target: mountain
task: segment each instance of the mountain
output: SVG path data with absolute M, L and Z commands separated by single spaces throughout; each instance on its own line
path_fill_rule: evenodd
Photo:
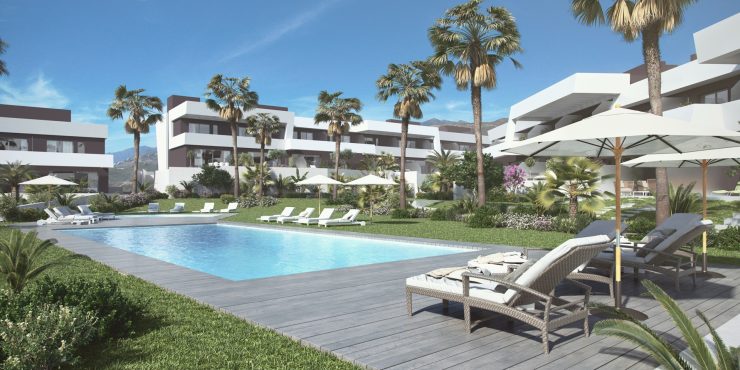
M 110 153 L 107 154 L 112 154 L 114 158 L 114 163 L 118 164 L 120 162 L 128 160 L 133 160 L 134 151 L 133 147 L 119 151 Z M 140 146 L 140 157 L 154 153 L 156 159 L 156 148 L 147 146 Z
M 427 126 L 451 126 L 470 127 L 472 132 L 472 123 L 462 120 L 454 121 L 432 118 L 421 122 L 421 124 Z M 486 121 L 482 122 L 482 127 L 484 132 L 496 127 L 504 124 L 507 122 L 507 118 L 500 118 L 493 121 Z

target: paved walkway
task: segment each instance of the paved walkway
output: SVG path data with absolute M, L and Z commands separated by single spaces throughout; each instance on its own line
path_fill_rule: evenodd
M 342 358 L 370 368 L 389 369 L 440 369 L 444 368 L 469 369 L 513 368 L 520 369 L 546 368 L 559 369 L 567 368 L 652 369 L 656 366 L 631 344 L 616 339 L 598 336 L 584 337 L 579 323 L 551 333 L 552 352 L 548 355 L 543 355 L 538 331 L 520 323 L 510 324 L 500 316 L 478 323 L 471 334 L 466 333 L 463 326 L 461 305 L 451 303 L 447 313 L 443 313 L 441 302 L 432 298 L 414 297 L 414 317 L 408 317 L 405 309 L 404 278 L 440 267 L 460 265 L 479 254 L 512 249 L 504 246 L 487 246 L 487 251 L 474 251 L 451 255 L 235 282 L 55 231 L 61 227 L 43 227 L 38 229 L 42 238 L 56 238 L 61 246 L 168 289 L 296 339 L 302 343 L 333 353 Z M 713 268 L 728 277 L 711 280 L 697 279 L 697 288 L 692 290 L 690 279 L 685 279 L 682 293 L 673 291 L 671 282 L 652 275 L 698 323 L 694 310 L 700 309 L 717 327 L 740 313 L 740 301 L 736 288 L 740 282 L 740 269 L 731 265 Z M 649 315 L 646 325 L 668 334 L 673 342 L 680 336 L 673 323 L 656 301 L 643 297 L 630 279 L 623 284 L 627 305 Z M 165 225 L 169 224 L 217 222 L 212 220 L 182 218 L 178 219 L 132 219 L 109 221 L 93 227 Z M 609 302 L 605 288 L 596 286 L 594 301 Z M 487 312 L 474 312 L 474 319 L 487 318 Z M 473 248 L 480 245 L 465 243 L 466 247 Z M 706 327 L 701 327 L 701 335 L 707 334 Z

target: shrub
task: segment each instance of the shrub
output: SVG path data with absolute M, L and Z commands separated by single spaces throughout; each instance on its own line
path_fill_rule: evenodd
M 627 231 L 635 235 L 633 238 L 636 240 L 642 239 L 645 235 L 656 227 L 655 219 L 652 217 L 642 216 L 638 215 L 628 221 L 628 226 Z
M 694 182 L 686 186 L 682 184 L 675 189 L 672 184 L 669 184 L 669 197 L 671 214 L 680 213 L 691 213 L 699 209 L 699 195 L 693 192 Z
M 342 215 L 352 209 L 356 209 L 355 208 L 354 206 L 345 204 L 346 205 L 342 205 L 334 206 L 335 212 Z M 374 216 L 378 214 L 374 212 Z M 367 214 L 369 214 L 369 212 L 364 212 Z
M 338 205 L 347 204 L 357 206 L 358 202 L 358 197 L 355 193 L 351 191 L 346 190 L 338 193 L 336 201 L 331 198 L 327 198 L 326 203 L 328 205 Z
M 207 164 L 204 164 L 201 168 L 201 172 L 193 175 L 192 179 L 204 187 L 210 188 L 213 190 L 220 191 L 228 188 L 232 185 L 234 180 L 230 174 L 226 171 Z
M 453 192 L 451 191 L 444 192 L 441 191 L 437 192 L 420 192 L 416 194 L 416 198 L 418 199 L 439 200 L 453 200 Z
M 283 195 L 284 198 L 309 198 L 310 196 L 310 194 L 309 193 L 299 192 L 285 192 Z
M 715 233 L 713 232 L 709 237 L 712 246 L 717 248 L 727 250 L 740 251 L 740 226 L 733 227 L 729 227 L 723 230 L 721 230 Z
M 6 222 L 30 222 L 46 218 L 43 210 L 32 208 L 18 208 L 19 203 L 12 197 L 4 195 L 0 195 L 0 215 Z
M 171 184 L 166 186 L 165 191 L 169 196 L 173 198 L 177 198 L 176 194 L 180 191 L 179 190 L 177 187 L 177 186 Z
M 529 203 L 518 203 L 512 208 L 511 212 L 514 213 L 520 214 L 535 215 L 539 215 L 538 210 L 536 206 Z
M 553 230 L 561 232 L 575 234 L 590 224 L 594 219 L 593 215 L 586 213 L 578 213 L 575 218 L 571 218 L 567 215 L 559 216 L 553 218 Z
M 476 228 L 485 228 L 494 227 L 493 216 L 499 213 L 495 208 L 488 205 L 481 207 L 477 208 L 472 215 L 468 218 L 467 222 L 469 227 Z
M 221 202 L 224 204 L 226 204 L 234 202 L 237 199 L 231 194 L 222 194 L 220 197 Z
M 407 209 L 394 209 L 390 212 L 391 218 L 392 219 L 405 219 L 414 218 L 415 214 L 415 211 L 410 211 Z
M 63 365 L 73 365 L 77 360 L 77 349 L 91 341 L 97 320 L 93 313 L 79 308 L 50 305 L 41 305 L 27 310 L 22 320 L 14 321 L 7 319 L 0 322 L 0 345 L 6 358 L 3 364 L 5 369 L 48 369 L 57 368 Z
M 251 193 L 243 194 L 239 199 L 239 208 L 250 208 L 259 206 L 264 207 L 270 207 L 275 205 L 278 203 L 278 199 L 274 197 L 270 196 L 263 196 L 262 198 L 258 198 L 255 194 Z
M 438 208 L 433 210 L 430 215 L 430 219 L 434 221 L 453 221 L 457 220 L 460 213 L 458 209 L 453 207 L 446 207 L 444 208 Z
M 109 213 L 121 212 L 124 208 L 120 198 L 116 195 L 109 196 L 104 193 L 100 193 L 90 199 L 90 206 L 91 210 L 98 212 Z
M 132 333 L 132 322 L 143 314 L 143 304 L 123 295 L 117 282 L 109 278 L 101 279 L 93 279 L 77 277 L 63 280 L 57 280 L 46 277 L 27 287 L 17 299 L 20 306 L 37 307 L 47 304 L 53 304 L 78 308 L 84 311 L 92 312 L 99 319 L 93 338 L 99 340 L 125 336 Z

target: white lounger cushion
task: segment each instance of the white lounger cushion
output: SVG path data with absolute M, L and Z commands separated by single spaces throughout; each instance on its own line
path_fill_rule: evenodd
M 462 281 L 445 278 L 437 279 L 424 274 L 406 278 L 406 285 L 421 288 L 430 289 L 455 294 L 462 295 Z M 505 294 L 494 291 L 498 284 L 492 283 L 478 284 L 471 284 L 469 293 L 471 297 L 483 299 L 498 303 L 505 304 Z

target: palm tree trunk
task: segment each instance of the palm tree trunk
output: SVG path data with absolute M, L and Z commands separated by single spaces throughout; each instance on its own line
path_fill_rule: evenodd
M 577 215 L 578 209 L 578 200 L 577 196 L 571 196 L 569 199 L 569 215 L 571 219 L 575 219 Z
M 264 152 L 264 140 L 261 141 L 260 150 L 260 161 L 259 182 L 259 195 L 261 198 L 264 194 L 263 190 L 264 186 L 264 163 L 265 159 Z
M 233 193 L 234 197 L 239 198 L 239 186 L 240 182 L 239 173 L 238 166 L 239 168 L 238 157 L 238 152 L 237 139 L 238 129 L 236 121 L 230 123 L 231 129 L 232 143 L 233 155 L 232 153 L 234 168 L 234 176 Z
M 661 84 L 660 55 L 659 40 L 660 34 L 658 25 L 656 24 L 647 27 L 642 33 L 642 50 L 647 73 L 649 99 L 651 108 L 651 114 L 662 116 Z M 660 167 L 655 169 L 656 179 L 656 224 L 660 225 L 662 222 L 670 216 L 669 184 L 666 168 Z
M 335 156 L 334 177 L 337 181 L 339 177 L 339 156 L 341 144 L 342 134 L 335 134 Z M 337 189 L 338 191 L 336 184 L 333 187 L 333 200 L 337 200 Z
M 399 189 L 399 199 L 400 203 L 399 205 L 400 209 L 406 209 L 406 181 L 405 176 L 406 168 L 405 163 L 408 131 L 409 119 L 410 117 L 406 116 L 402 118 L 402 124 L 400 147 L 400 166 Z
M 133 194 L 137 192 L 138 184 L 138 180 L 139 158 L 140 136 L 140 132 L 135 130 L 133 134 L 134 136 L 134 163 L 132 179 L 132 189 L 131 193 Z
M 481 87 L 479 86 L 471 86 L 471 97 L 474 119 L 474 131 L 476 143 L 477 173 L 477 178 L 478 206 L 484 206 L 486 202 L 486 194 L 483 157 L 482 128 Z

